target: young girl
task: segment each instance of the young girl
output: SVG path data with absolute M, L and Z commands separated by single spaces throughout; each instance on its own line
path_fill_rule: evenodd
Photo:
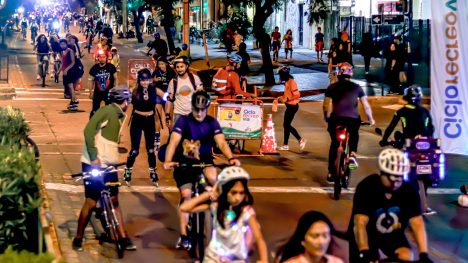
M 285 42 L 285 51 L 286 56 L 285 58 L 287 63 L 288 61 L 288 52 L 290 52 L 290 58 L 292 62 L 292 51 L 293 53 L 292 44 L 293 39 L 292 34 L 292 30 L 290 29 L 289 28 L 283 38 L 283 42 Z
M 213 233 L 212 238 L 205 252 L 204 263 L 225 262 L 248 262 L 248 254 L 253 235 L 256 241 L 259 257 L 258 262 L 268 262 L 267 247 L 261 231 L 252 206 L 253 202 L 253 198 L 248 188 L 247 183 L 249 179 L 249 175 L 243 168 L 232 166 L 223 170 L 218 177 L 218 182 L 214 187 L 212 192 L 206 192 L 201 195 L 183 203 L 180 207 L 180 211 L 188 213 L 210 209 L 213 215 Z M 210 199 L 214 202 L 209 204 Z
M 305 148 L 306 140 L 301 137 L 297 131 L 291 124 L 293 120 L 295 115 L 299 108 L 300 94 L 296 83 L 294 79 L 290 74 L 290 69 L 287 65 L 279 69 L 278 72 L 281 82 L 285 82 L 285 88 L 284 95 L 276 99 L 284 102 L 286 106 L 286 110 L 284 114 L 283 128 L 284 128 L 284 142 L 282 146 L 278 147 L 278 150 L 288 151 L 289 149 L 288 142 L 290 133 L 292 133 L 299 143 L 299 146 L 301 151 Z

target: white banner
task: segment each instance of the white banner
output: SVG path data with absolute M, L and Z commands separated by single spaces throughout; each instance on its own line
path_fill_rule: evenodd
M 257 105 L 245 104 L 223 103 L 218 106 L 217 118 L 220 124 L 224 134 L 227 139 L 261 139 L 262 131 L 263 111 L 261 106 Z
M 436 131 L 435 136 L 442 139 L 442 148 L 444 152 L 449 153 L 468 155 L 468 43 L 468 0 L 432 0 L 431 41 L 431 111 Z

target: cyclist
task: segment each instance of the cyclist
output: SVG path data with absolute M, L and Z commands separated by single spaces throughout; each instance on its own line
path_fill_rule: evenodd
M 47 74 L 49 65 L 49 53 L 51 50 L 51 48 L 48 43 L 47 40 L 46 35 L 42 34 L 38 36 L 36 43 L 33 50 L 35 50 L 37 54 L 38 71 L 37 72 L 37 80 L 41 79 L 41 70 L 42 65 L 41 64 L 44 58 L 46 55 L 48 59 L 44 61 L 45 65 L 45 74 Z
M 157 32 L 153 34 L 154 40 L 148 43 L 149 50 L 148 50 L 146 55 L 149 56 L 152 49 L 153 50 L 154 49 L 157 55 L 166 57 L 168 53 L 168 47 L 166 41 L 160 38 L 160 34 Z
M 350 154 L 349 165 L 350 169 L 356 169 L 358 166 L 355 156 L 357 151 L 359 138 L 359 130 L 361 121 L 358 110 L 358 100 L 362 104 L 368 119 L 371 125 L 375 124 L 371 108 L 368 102 L 367 97 L 362 88 L 357 84 L 349 80 L 353 74 L 352 66 L 348 63 L 339 63 L 338 82 L 331 84 L 325 92 L 325 97 L 323 103 L 323 112 L 325 121 L 328 122 L 328 131 L 331 138 L 331 142 L 329 152 L 328 169 L 327 182 L 334 182 L 336 153 L 340 143 L 336 137 L 336 126 L 341 125 L 346 126 L 349 133 L 349 144 Z M 330 99 L 332 103 L 332 111 L 330 115 Z
M 392 120 L 386 130 L 380 142 L 379 143 L 381 147 L 388 145 L 388 139 L 397 125 L 401 120 L 403 131 L 402 141 L 398 143 L 403 146 L 405 139 L 413 139 L 420 136 L 427 137 L 433 137 L 434 128 L 432 123 L 432 119 L 429 111 L 421 105 L 422 92 L 420 87 L 416 85 L 412 85 L 404 90 L 404 94 L 403 99 L 409 103 L 396 112 Z M 433 183 L 427 175 L 423 180 L 425 188 L 425 192 L 427 192 L 427 188 Z M 432 214 L 436 212 L 427 206 L 425 214 Z M 418 187 L 417 182 L 412 182 L 417 189 Z
M 149 15 L 146 21 L 147 32 L 148 34 L 152 34 L 154 31 L 154 20 L 151 15 Z
M 92 94 L 92 109 L 90 113 L 90 119 L 100 107 L 101 103 L 109 104 L 108 97 L 108 92 L 114 87 L 118 85 L 117 71 L 114 65 L 108 62 L 108 53 L 102 50 L 99 50 L 97 55 L 98 63 L 92 66 L 89 72 L 90 80 L 90 97 Z
M 409 161 L 403 152 L 397 149 L 387 148 L 380 153 L 378 159 L 380 175 L 374 174 L 367 177 L 358 184 L 354 196 L 352 214 L 348 229 L 350 262 L 362 263 L 377 262 L 379 258 L 379 249 L 389 258 L 405 261 L 412 261 L 413 257 L 410 245 L 405 234 L 405 230 L 409 225 L 414 235 L 414 238 L 419 250 L 419 262 L 429 263 L 433 261 L 429 260 L 425 224 L 421 212 L 419 195 L 414 188 L 403 180 L 404 174 L 408 172 L 410 168 Z
M 219 123 L 215 118 L 207 115 L 207 110 L 211 102 L 209 94 L 201 90 L 194 93 L 191 97 L 191 102 L 192 110 L 190 115 L 180 117 L 173 128 L 165 154 L 165 158 L 159 158 L 165 160 L 164 165 L 165 169 L 175 168 L 173 175 L 180 192 L 180 204 L 190 199 L 191 195 L 192 182 L 196 181 L 196 176 L 202 172 L 212 186 L 216 183 L 217 173 L 215 167 L 207 167 L 201 170 L 194 168 L 189 168 L 177 167 L 178 163 L 195 163 L 213 164 L 212 147 L 216 145 L 228 160 L 231 165 L 240 166 L 240 161 L 234 157 L 226 141 Z M 190 249 L 190 240 L 187 236 L 188 213 L 179 213 L 180 227 L 181 234 L 176 247 Z M 182 146 L 187 144 L 198 145 L 198 149 L 188 151 Z M 165 152 L 161 150 L 162 155 Z
M 237 95 L 241 95 L 247 98 L 251 98 L 255 96 L 242 90 L 240 84 L 240 77 L 236 71 L 242 61 L 242 57 L 240 55 L 232 53 L 227 56 L 227 65 L 223 68 L 219 69 L 213 78 L 212 87 L 219 99 L 235 99 Z
M 24 16 L 23 19 L 21 21 L 21 29 L 23 40 L 26 39 L 26 31 L 28 26 L 28 22 L 26 18 Z
M 249 253 L 249 249 L 254 238 L 256 242 L 259 255 L 259 260 L 256 262 L 268 262 L 268 258 L 267 247 L 258 221 L 253 206 L 253 197 L 248 187 L 249 175 L 243 168 L 230 166 L 224 169 L 219 175 L 217 186 L 212 192 L 208 191 L 184 203 L 180 207 L 180 211 L 187 212 L 210 210 L 215 219 L 212 220 L 213 226 L 213 235 L 206 249 L 206 253 L 203 262 L 248 262 Z
M 125 118 L 125 112 L 131 99 L 131 91 L 126 87 L 115 87 L 109 93 L 109 100 L 111 104 L 99 109 L 93 117 L 89 121 L 84 130 L 85 143 L 81 159 L 83 172 L 89 172 L 94 168 L 104 168 L 110 165 L 116 165 L 119 161 L 118 143 L 120 136 L 121 126 Z M 90 180 L 84 180 L 85 192 L 85 200 L 79 216 L 77 232 L 73 240 L 72 245 L 75 250 L 83 251 L 82 241 L 85 229 L 90 219 L 91 211 L 95 206 L 101 192 L 105 186 Z M 125 249 L 135 251 L 136 247 L 126 234 L 123 225 L 124 221 L 119 209 L 118 194 L 118 188 L 114 186 L 111 189 L 111 198 L 115 209 L 116 215 L 120 223 L 118 229 L 120 236 L 124 238 Z M 118 173 L 110 173 L 105 175 L 104 182 L 118 182 Z M 100 137 L 96 140 L 96 136 Z
M 185 116 L 189 115 L 192 111 L 190 102 L 193 94 L 196 90 L 202 88 L 202 83 L 198 76 L 189 72 L 189 63 L 187 57 L 179 57 L 173 60 L 173 62 L 177 75 L 177 76 L 170 81 L 168 87 L 168 97 L 166 105 L 166 122 L 169 122 L 170 118 L 170 114 L 172 106 L 174 107 L 173 114 L 173 124 L 175 124 L 180 116 Z
M 32 43 L 34 46 L 35 42 L 35 41 L 37 37 L 39 29 L 37 24 L 34 19 L 33 21 L 32 19 L 31 27 L 30 25 L 31 37 Z
M 53 54 L 53 56 L 52 56 L 54 64 L 59 60 L 61 61 L 61 54 L 62 50 L 59 43 L 59 37 L 56 33 L 52 33 L 50 36 L 49 41 Z M 55 72 L 51 72 L 50 75 L 51 78 L 53 78 Z M 64 93 L 68 95 L 64 98 L 69 98 L 69 95 L 68 91 L 67 91 Z
M 155 123 L 155 115 L 157 99 L 156 88 L 150 83 L 152 82 L 151 73 L 148 69 L 140 69 L 137 74 L 137 85 L 133 92 L 132 100 L 133 108 L 130 127 L 131 146 L 131 150 L 128 155 L 127 162 L 125 169 L 124 180 L 130 183 L 134 162 L 139 153 L 142 132 L 144 132 L 149 168 L 149 173 L 151 181 L 156 185 L 159 179 L 156 170 L 156 159 L 154 149 Z

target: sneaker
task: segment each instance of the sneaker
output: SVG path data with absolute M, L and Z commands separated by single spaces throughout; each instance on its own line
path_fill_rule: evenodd
M 289 150 L 289 146 L 288 145 L 285 145 L 277 147 L 277 150 L 284 151 L 288 151 Z
M 333 184 L 335 180 L 334 176 L 330 173 L 328 173 L 327 176 L 326 180 L 328 181 L 326 182 Z
M 423 215 L 427 216 L 431 215 L 435 215 L 437 212 L 429 207 L 427 207 L 427 208 L 423 214 Z
M 181 249 L 190 250 L 191 248 L 191 243 L 190 238 L 184 235 L 181 235 L 179 238 L 178 243 L 177 241 L 176 247 L 177 249 Z
M 136 245 L 134 244 L 130 238 L 126 237 L 121 240 L 122 243 L 120 243 L 124 246 L 125 250 L 133 251 L 137 249 Z
M 305 139 L 301 139 L 299 142 L 299 147 L 301 151 L 304 150 L 305 147 L 307 142 Z
M 79 251 L 83 251 L 83 245 L 82 247 L 83 239 L 84 238 L 79 238 L 75 237 L 72 242 L 72 248 L 75 250 Z
M 355 157 L 354 156 L 350 156 L 352 157 L 349 157 L 348 161 L 348 165 L 349 169 L 354 170 L 358 168 L 359 166 L 357 161 Z
M 124 172 L 124 179 L 126 182 L 130 182 L 131 180 L 132 172 L 133 168 L 131 167 L 132 168 L 125 167 Z
M 149 168 L 149 172 L 151 180 L 154 185 L 158 186 L 158 182 L 159 180 L 158 176 L 156 172 L 156 168 Z

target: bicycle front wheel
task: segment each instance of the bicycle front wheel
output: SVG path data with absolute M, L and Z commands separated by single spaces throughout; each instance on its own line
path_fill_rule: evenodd
M 203 260 L 204 256 L 205 246 L 204 242 L 205 240 L 205 214 L 206 213 L 202 212 L 192 214 L 191 219 L 191 227 L 190 231 L 191 241 L 191 248 L 189 252 L 190 256 L 195 259 Z
M 103 203 L 104 211 L 104 218 L 106 225 L 107 226 L 102 226 L 105 228 L 108 238 L 112 240 L 114 243 L 116 247 L 117 254 L 119 259 L 123 258 L 124 253 L 124 249 L 123 245 L 120 241 L 119 234 L 117 228 L 119 224 L 115 214 L 113 211 L 114 211 L 112 203 L 109 197 L 104 197 L 102 203 Z

